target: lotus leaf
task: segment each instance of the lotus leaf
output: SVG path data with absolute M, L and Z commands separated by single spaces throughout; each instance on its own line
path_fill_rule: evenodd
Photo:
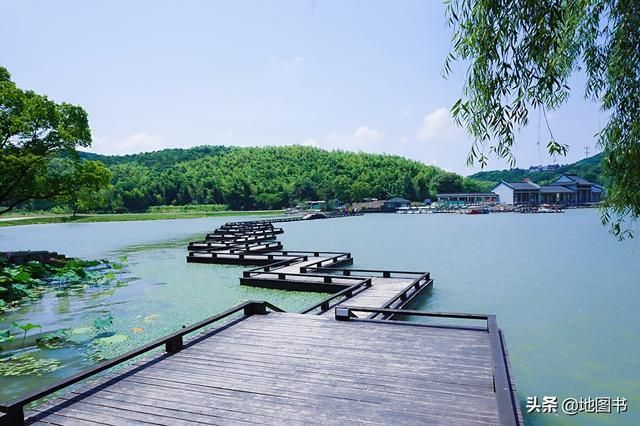
M 36 358 L 31 355 L 24 355 L 20 356 L 13 356 L 8 358 L 0 359 L 0 376 L 11 376 L 34 375 L 41 376 L 46 373 L 54 371 L 60 367 L 60 361 L 53 359 L 46 359 Z

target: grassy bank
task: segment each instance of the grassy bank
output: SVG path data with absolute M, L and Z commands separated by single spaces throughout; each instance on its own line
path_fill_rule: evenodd
M 280 215 L 284 213 L 284 210 L 267 210 L 265 211 L 211 211 L 197 212 L 193 211 L 185 212 L 161 212 L 139 213 L 111 214 L 82 214 L 74 217 L 67 215 L 30 216 L 6 218 L 0 218 L 0 227 L 35 224 L 71 223 L 106 222 L 129 221 L 163 220 L 178 219 L 187 219 L 209 217 L 231 216 Z

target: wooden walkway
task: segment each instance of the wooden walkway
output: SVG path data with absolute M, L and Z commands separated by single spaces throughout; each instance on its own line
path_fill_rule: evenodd
M 188 262 L 261 265 L 243 272 L 240 284 L 285 289 L 331 293 L 325 300 L 298 313 L 286 313 L 267 302 L 247 302 L 84 371 L 43 389 L 0 406 L 0 425 L 20 425 L 25 421 L 24 406 L 63 389 L 66 393 L 26 413 L 26 424 L 56 425 L 323 424 L 466 424 L 523 425 L 503 335 L 492 315 L 441 313 L 406 310 L 407 305 L 434 284 L 429 273 L 343 268 L 353 262 L 350 252 L 284 251 L 270 222 L 239 222 L 226 225 L 207 235 L 204 241 L 189 244 Z M 427 323 L 395 321 L 400 316 L 426 317 Z M 137 360 L 133 365 L 113 371 L 112 368 L 131 360 Z M 149 352 L 164 347 L 165 353 L 149 356 Z M 108 373 L 96 381 L 97 373 Z M 82 382 L 81 387 L 67 388 Z
M 399 309 L 411 302 L 433 283 L 428 273 L 420 272 L 374 270 L 339 269 L 339 267 L 352 264 L 354 260 L 348 252 L 299 251 L 283 250 L 282 244 L 276 240 L 276 235 L 284 232 L 281 228 L 276 228 L 269 222 L 237 222 L 226 224 L 207 235 L 204 241 L 189 243 L 187 262 L 251 265 L 262 265 L 244 272 L 239 282 L 243 285 L 288 290 L 324 292 L 335 295 L 312 309 L 305 310 L 306 313 L 324 314 L 333 308 L 347 303 L 352 306 L 369 306 Z M 266 238 L 258 241 L 247 241 L 247 238 L 261 238 Z
M 330 317 L 284 313 L 245 316 L 234 324 L 200 336 L 176 354 L 158 356 L 138 362 L 132 367 L 112 373 L 99 381 L 73 391 L 29 413 L 29 423 L 53 425 L 96 425 L 151 424 L 160 425 L 225 424 L 501 424 L 498 401 L 494 389 L 493 355 L 488 331 L 481 329 L 446 328 L 400 324 L 390 321 L 337 321 Z

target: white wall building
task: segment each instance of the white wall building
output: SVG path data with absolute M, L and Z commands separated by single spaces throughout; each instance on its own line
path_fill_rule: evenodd
M 491 190 L 498 195 L 498 200 L 500 204 L 519 205 L 536 205 L 540 203 L 540 186 L 532 182 L 527 181 L 523 182 L 506 182 L 502 181 Z

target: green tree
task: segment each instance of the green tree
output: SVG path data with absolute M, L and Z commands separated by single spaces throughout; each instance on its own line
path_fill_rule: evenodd
M 334 151 L 330 152 L 311 147 L 287 146 L 286 147 L 238 148 L 197 147 L 184 150 L 169 149 L 155 152 L 116 157 L 82 154 L 84 158 L 99 160 L 108 166 L 113 174 L 112 186 L 107 192 L 107 208 L 114 211 L 141 210 L 153 205 L 226 204 L 233 210 L 260 208 L 283 208 L 301 201 L 338 199 L 343 202 L 357 201 L 370 197 L 380 198 L 403 196 L 412 200 L 422 200 L 434 196 L 432 181 L 445 172 L 438 168 L 397 156 Z M 446 178 L 457 182 L 457 187 L 466 190 L 473 188 L 473 181 L 454 175 Z
M 607 202 L 603 214 L 603 223 L 612 224 L 612 232 L 620 238 L 631 235 L 625 223 L 628 219 L 633 222 L 640 216 L 640 17 L 637 0 L 582 0 L 568 1 L 546 0 L 447 0 L 447 16 L 453 29 L 452 50 L 445 63 L 445 75 L 450 74 L 452 62 L 458 59 L 469 65 L 462 97 L 452 106 L 452 114 L 458 123 L 464 126 L 475 140 L 468 157 L 469 164 L 477 161 L 483 166 L 487 164 L 487 155 L 493 155 L 513 161 L 512 149 L 516 132 L 527 124 L 530 109 L 540 109 L 546 121 L 546 111 L 558 109 L 570 96 L 569 78 L 576 70 L 586 73 L 585 97 L 599 104 L 609 117 L 608 122 L 598 135 L 598 142 L 604 153 L 603 165 L 608 193 Z M 567 145 L 555 139 L 547 122 L 549 132 L 548 151 L 553 155 L 566 153 Z
M 77 160 L 78 155 L 75 147 L 88 147 L 92 141 L 86 113 L 81 107 L 64 103 L 58 104 L 41 95 L 20 89 L 11 81 L 9 72 L 0 66 L 0 214 L 7 213 L 25 201 L 49 199 L 70 194 L 69 180 L 71 175 L 56 165 L 52 160 L 62 158 Z
M 372 196 L 372 190 L 371 186 L 369 182 L 364 180 L 357 180 L 351 185 L 350 192 L 350 196 L 351 200 L 356 201 L 361 201 L 365 198 Z
M 80 211 L 89 211 L 103 206 L 106 202 L 105 193 L 104 189 L 108 188 L 112 175 L 108 168 L 100 162 L 96 161 L 84 161 L 71 165 L 73 175 L 70 179 L 69 189 L 69 193 L 63 197 L 63 201 L 71 207 L 74 216 Z
M 463 189 L 463 178 L 455 173 L 443 173 L 434 177 L 431 182 L 432 192 L 433 194 L 444 193 L 452 193 L 461 192 Z

